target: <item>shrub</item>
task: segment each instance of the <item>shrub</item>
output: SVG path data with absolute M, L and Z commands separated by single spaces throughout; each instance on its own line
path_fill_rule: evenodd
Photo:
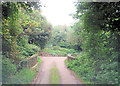
M 73 60 L 69 61 L 69 64 L 66 60 L 65 62 L 68 68 L 69 68 L 75 72 L 78 76 L 78 77 L 82 78 L 83 81 L 86 81 L 87 84 L 92 83 L 97 84 L 95 83 L 100 84 L 102 84 L 100 83 L 105 84 L 118 84 L 118 77 L 119 79 L 118 72 L 118 62 L 114 62 L 108 63 L 109 62 L 100 64 L 97 62 L 99 61 L 94 61 L 93 59 L 89 59 L 87 54 L 85 53 L 81 53 L 80 57 L 79 57 L 75 60 Z M 96 64 L 99 64 L 99 66 L 96 67 Z
M 36 73 L 36 71 L 32 71 L 26 68 L 22 69 L 19 73 L 18 71 L 16 74 L 9 78 L 9 79 L 6 84 L 30 84 L 34 78 Z
M 11 60 L 5 57 L 3 57 L 2 62 L 2 77 L 3 83 L 6 83 L 9 77 L 10 77 L 16 73 L 16 68 L 17 70 L 16 65 L 13 64 Z
M 3 57 L 2 62 L 2 83 L 5 84 L 30 84 L 31 82 L 34 78 L 37 71 L 37 69 L 34 71 L 29 70 L 31 69 L 24 68 L 18 72 L 17 73 L 17 68 L 15 64 L 13 64 L 11 60 L 7 58 Z
M 78 52 L 76 50 L 72 49 L 62 48 L 58 46 L 52 46 L 54 47 L 45 48 L 44 51 L 45 52 L 50 54 L 54 56 L 56 55 L 61 56 L 67 56 L 67 54 L 72 54 Z
M 51 48 L 53 48 L 53 50 L 59 50 L 61 48 L 59 46 L 55 46 Z
M 23 47 L 24 46 L 19 46 L 18 49 L 20 51 L 19 56 L 20 57 L 23 59 L 23 58 L 31 56 L 39 52 L 40 50 L 41 49 L 37 46 L 32 44 L 28 44 L 26 45 Z

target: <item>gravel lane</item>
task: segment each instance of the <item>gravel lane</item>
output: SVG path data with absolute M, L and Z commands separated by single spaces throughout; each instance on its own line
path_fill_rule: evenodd
M 78 80 L 72 72 L 68 69 L 67 68 L 64 62 L 64 60 L 67 58 L 65 57 L 41 57 L 42 62 L 43 61 L 39 69 L 39 71 L 38 78 L 31 84 L 49 84 L 50 69 L 51 69 L 55 64 L 58 69 L 59 74 L 60 78 L 60 84 L 81 84 L 80 80 Z

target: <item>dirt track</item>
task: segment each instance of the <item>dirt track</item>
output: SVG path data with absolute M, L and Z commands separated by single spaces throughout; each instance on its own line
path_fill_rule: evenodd
M 55 64 L 58 69 L 59 74 L 60 78 L 60 84 L 81 84 L 80 80 L 77 79 L 72 72 L 68 69 L 67 68 L 64 62 L 64 60 L 67 58 L 65 57 L 41 57 L 41 59 L 43 62 L 40 67 L 39 70 L 40 70 L 38 74 L 38 78 L 31 84 L 49 84 L 49 80 L 50 70 Z

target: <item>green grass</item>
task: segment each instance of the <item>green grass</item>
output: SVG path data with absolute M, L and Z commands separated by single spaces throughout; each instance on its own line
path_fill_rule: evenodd
M 36 57 L 38 58 L 38 62 L 41 63 L 43 61 L 39 58 L 41 57 Z
M 37 71 L 35 71 L 37 70 L 33 71 L 29 69 L 25 68 L 24 69 L 12 76 L 8 78 L 8 80 L 6 84 L 30 84 L 34 78 L 36 74 Z
M 17 65 L 16 65 L 11 62 L 13 61 L 9 59 L 4 57 L 3 59 L 2 57 L 2 83 L 5 84 L 30 84 L 34 78 L 36 74 L 38 71 L 37 72 L 38 68 L 36 67 L 35 66 L 35 70 L 33 70 L 26 68 L 23 67 L 21 70 L 17 71 Z
M 60 84 L 60 79 L 57 67 L 55 65 L 52 69 L 51 67 L 50 74 L 50 76 L 49 81 L 50 79 L 50 84 Z

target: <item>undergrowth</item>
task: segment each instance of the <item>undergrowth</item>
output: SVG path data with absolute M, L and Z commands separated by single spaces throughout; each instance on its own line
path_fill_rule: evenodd
M 76 60 L 72 60 L 68 62 L 67 61 L 66 59 L 65 62 L 68 68 L 69 68 L 75 72 L 81 80 L 87 84 L 118 84 L 118 77 L 119 79 L 118 72 L 118 62 L 114 61 L 115 62 L 105 63 L 101 62 L 100 60 L 98 61 L 94 61 L 91 59 L 87 58 L 87 56 L 84 52 L 84 54 L 81 54 L 81 56 L 78 56 Z
M 67 56 L 67 54 L 71 54 L 79 52 L 73 49 L 62 48 L 58 46 L 51 46 L 53 47 L 46 48 L 45 47 L 44 52 L 51 54 L 53 56 Z
M 24 68 L 18 72 L 17 69 L 16 65 L 12 63 L 12 61 L 7 58 L 3 58 L 2 63 L 3 63 L 2 66 L 2 83 L 5 84 L 30 84 L 34 78 L 37 72 L 37 67 L 34 71 L 26 68 Z

